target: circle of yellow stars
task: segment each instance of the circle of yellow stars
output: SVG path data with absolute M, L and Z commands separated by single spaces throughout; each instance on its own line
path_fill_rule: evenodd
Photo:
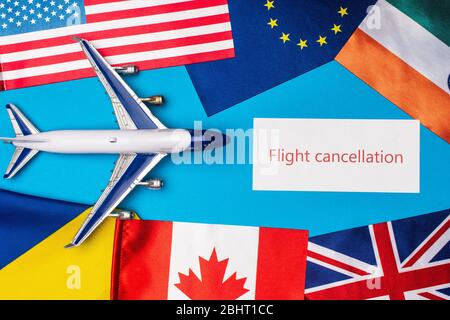
M 328 41 L 328 36 L 323 36 L 319 33 L 318 38 L 315 42 L 321 47 L 328 44 L 327 39 Z M 309 47 L 308 39 L 303 39 L 300 37 L 298 42 L 296 45 L 302 50 Z M 279 38 L 282 43 L 285 44 L 291 41 L 291 34 L 289 33 L 281 32 L 281 36 Z M 274 29 L 280 26 L 277 18 L 270 18 L 266 25 L 269 25 L 270 29 Z M 333 23 L 333 27 L 329 29 L 334 32 L 334 35 L 337 35 L 342 32 L 342 24 L 337 24 Z M 340 16 L 340 18 L 344 18 L 345 16 L 349 15 L 348 8 L 347 8 L 341 6 L 337 12 Z M 267 11 L 270 11 L 271 9 L 275 9 L 275 0 L 267 0 L 263 7 L 266 7 Z

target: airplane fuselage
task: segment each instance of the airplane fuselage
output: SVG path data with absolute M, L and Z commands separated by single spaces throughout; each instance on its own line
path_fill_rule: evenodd
M 190 131 L 183 129 L 150 129 L 146 130 L 61 130 L 44 132 L 23 137 L 18 141 L 13 142 L 14 146 L 54 153 L 83 154 L 128 154 L 135 153 L 139 154 L 158 153 L 178 153 L 190 149 L 193 139 Z

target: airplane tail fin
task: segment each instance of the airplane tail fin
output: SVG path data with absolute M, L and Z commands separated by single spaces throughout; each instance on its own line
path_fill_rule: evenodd
M 25 116 L 19 109 L 18 107 L 13 104 L 7 104 L 6 107 L 12 125 L 16 135 L 16 137 L 20 137 L 39 133 L 39 131 Z
M 7 104 L 6 107 L 13 128 L 17 138 L 0 138 L 0 141 L 4 141 L 6 143 L 14 143 L 14 141 L 19 141 L 21 137 L 25 136 L 39 133 L 39 131 L 24 115 L 15 105 L 11 104 Z M 4 175 L 4 179 L 9 179 L 16 175 L 38 152 L 38 150 L 34 150 L 22 147 L 16 147 L 9 165 Z
M 20 147 L 16 147 L 9 165 L 4 175 L 4 179 L 9 179 L 13 177 L 38 153 L 38 150 L 36 150 Z

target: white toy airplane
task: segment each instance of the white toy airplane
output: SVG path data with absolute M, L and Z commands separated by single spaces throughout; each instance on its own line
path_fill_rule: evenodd
M 149 102 L 157 105 L 162 103 L 162 96 L 156 96 L 140 99 L 117 73 L 134 73 L 138 70 L 134 66 L 112 67 L 106 61 L 88 41 L 76 38 L 110 97 L 120 130 L 68 130 L 41 132 L 33 125 L 15 105 L 9 103 L 6 107 L 17 138 L 0 138 L 0 141 L 13 144 L 16 148 L 6 172 L 3 178 L 9 179 L 15 175 L 40 151 L 59 153 L 86 154 L 120 154 L 117 161 L 108 185 L 72 241 L 67 247 L 79 246 L 137 185 L 143 185 L 151 189 L 161 189 L 162 181 L 158 179 L 142 181 L 157 163 L 169 153 L 177 153 L 187 150 L 203 150 L 208 147 L 220 147 L 226 144 L 228 140 L 226 136 L 218 132 L 201 130 L 168 129 L 157 119 L 143 102 Z

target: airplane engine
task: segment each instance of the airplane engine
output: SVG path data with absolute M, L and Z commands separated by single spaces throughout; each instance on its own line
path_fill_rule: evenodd
M 116 72 L 123 75 L 132 75 L 138 73 L 139 71 L 136 65 L 125 65 L 123 66 L 117 66 L 113 67 Z
M 145 103 L 148 103 L 152 105 L 158 106 L 163 104 L 164 103 L 164 99 L 163 96 L 159 95 L 155 95 L 157 96 L 152 96 L 145 98 L 140 98 L 141 101 Z
M 163 181 L 159 179 L 153 179 L 145 181 L 144 181 L 139 184 L 148 188 L 148 189 L 155 190 L 160 190 L 163 186 Z
M 129 211 L 123 211 L 125 210 L 119 211 L 120 210 L 115 210 L 108 216 L 112 217 L 117 218 L 121 220 L 129 220 L 134 218 L 134 213 Z

